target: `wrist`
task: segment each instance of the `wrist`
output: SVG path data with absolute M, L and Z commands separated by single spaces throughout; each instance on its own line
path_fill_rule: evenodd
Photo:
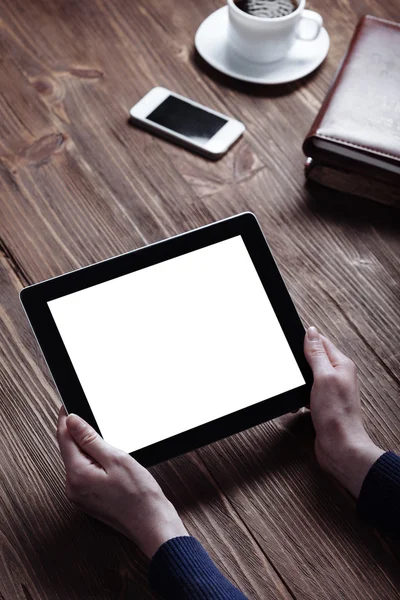
M 175 522 L 163 523 L 157 526 L 153 532 L 148 537 L 145 542 L 141 545 L 141 549 L 144 555 L 150 560 L 151 560 L 161 546 L 170 540 L 177 537 L 190 536 L 180 519 L 178 518 Z
M 371 467 L 384 452 L 365 434 L 362 439 L 348 441 L 338 445 L 334 457 L 325 457 L 319 461 L 322 467 L 332 476 L 336 479 L 357 499 L 360 493 L 363 482 Z M 316 442 L 316 451 L 317 447 L 318 442 Z
M 364 480 L 375 461 L 385 452 L 369 439 L 369 441 L 360 445 L 356 445 L 350 449 L 346 462 L 342 467 L 343 478 L 341 482 L 356 499 L 358 499 Z
M 187 531 L 173 504 L 161 493 L 158 497 L 152 499 L 147 505 L 143 521 L 143 526 L 139 532 L 136 530 L 129 536 L 137 545 L 146 557 L 151 560 L 159 548 L 166 542 L 176 537 L 189 536 Z

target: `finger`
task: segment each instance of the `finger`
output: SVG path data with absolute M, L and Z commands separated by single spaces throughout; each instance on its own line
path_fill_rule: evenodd
M 87 467 L 90 463 L 90 459 L 84 455 L 69 433 L 66 422 L 67 420 L 67 416 L 64 407 L 60 408 L 57 430 L 57 436 L 60 449 L 67 473 L 73 471 Z
M 304 350 L 305 356 L 313 372 L 314 378 L 333 369 L 321 337 L 318 331 L 315 327 L 310 327 L 307 331 L 304 342 Z
M 326 351 L 330 361 L 333 367 L 339 366 L 345 363 L 349 360 L 347 356 L 340 351 L 333 343 L 332 341 L 325 336 L 321 335 L 322 340 Z
M 105 469 L 116 450 L 115 448 L 103 440 L 99 434 L 87 423 L 81 418 L 74 414 L 70 414 L 66 420 L 66 425 L 71 436 L 82 451 L 101 465 Z

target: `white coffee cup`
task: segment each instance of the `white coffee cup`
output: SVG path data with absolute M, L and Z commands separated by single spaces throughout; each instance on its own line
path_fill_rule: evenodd
M 250 61 L 258 63 L 268 63 L 280 60 L 286 56 L 297 39 L 312 41 L 316 39 L 323 25 L 322 17 L 316 12 L 304 9 L 306 0 L 297 0 L 298 6 L 293 12 L 285 16 L 273 18 L 260 17 L 249 14 L 240 9 L 233 0 L 227 0 L 229 15 L 228 43 L 231 49 L 242 57 Z

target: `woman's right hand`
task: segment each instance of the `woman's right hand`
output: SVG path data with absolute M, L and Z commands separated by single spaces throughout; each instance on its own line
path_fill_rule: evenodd
M 306 358 L 313 372 L 314 380 L 311 393 L 310 404 L 311 415 L 316 433 L 315 448 L 317 460 L 322 468 L 334 477 L 351 492 L 354 497 L 358 498 L 364 479 L 373 463 L 385 452 L 375 445 L 364 428 L 362 417 L 358 379 L 355 365 L 350 359 L 337 349 L 331 341 L 319 334 L 315 327 L 310 327 L 305 337 L 304 350 Z

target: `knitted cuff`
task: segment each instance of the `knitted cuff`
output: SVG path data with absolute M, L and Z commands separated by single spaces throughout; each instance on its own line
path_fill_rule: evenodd
M 226 579 L 218 569 L 200 543 L 194 538 L 190 536 L 183 536 L 171 539 L 162 545 L 158 550 L 151 561 L 149 573 L 149 580 L 151 587 L 167 600 L 187 600 L 207 600 L 211 599 L 220 600 L 244 600 L 245 596 Z
M 358 516 L 373 526 L 392 537 L 400 537 L 400 457 L 391 452 L 387 452 L 380 457 L 372 466 L 364 480 L 358 500 L 357 505 L 357 512 Z

